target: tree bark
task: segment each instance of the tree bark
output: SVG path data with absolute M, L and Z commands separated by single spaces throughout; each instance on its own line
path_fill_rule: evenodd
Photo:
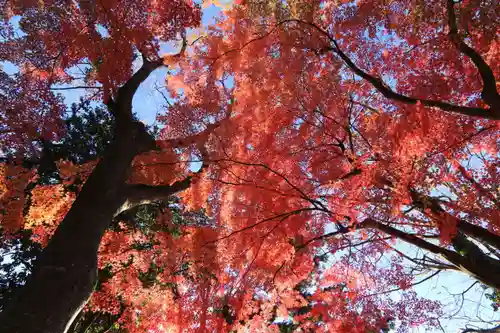
M 435 198 L 425 195 L 420 194 L 413 190 L 410 191 L 412 199 L 412 204 L 424 211 L 427 207 L 432 213 L 432 217 L 439 221 L 445 218 L 449 218 L 455 220 L 457 229 L 467 235 L 493 247 L 500 252 L 500 236 L 486 229 L 458 218 L 450 214 L 443 209 Z
M 0 331 L 12 333 L 65 332 L 74 318 L 85 304 L 91 293 L 95 284 L 97 275 L 97 251 L 104 232 L 123 203 L 123 191 L 131 163 L 138 150 L 139 127 L 130 122 L 128 126 L 120 126 L 117 130 L 113 141 L 83 187 L 81 192 L 47 246 L 44 250 L 25 286 L 0 317 Z
M 500 333 L 500 325 L 490 328 L 482 329 L 477 329 L 469 328 L 462 331 L 461 333 Z
M 154 140 L 147 132 L 143 124 L 133 120 L 132 111 L 132 99 L 138 87 L 154 70 L 162 65 L 161 61 L 151 62 L 144 59 L 143 65 L 118 91 L 116 100 L 108 102 L 108 108 L 115 117 L 116 123 L 114 138 L 106 150 L 103 156 L 82 188 L 80 193 L 36 263 L 32 274 L 18 294 L 0 315 L 0 332 L 17 333 L 57 333 L 66 332 L 90 296 L 97 280 L 97 253 L 102 236 L 116 214 L 120 211 L 125 199 L 125 188 L 132 160 L 140 152 L 151 150 L 154 146 Z
M 405 233 L 405 232 L 371 219 L 367 219 L 358 225 L 359 227 L 376 229 L 422 249 L 441 256 L 455 266 L 461 271 L 469 275 L 483 283 L 493 288 L 500 289 L 500 261 L 486 256 L 473 243 L 466 239 L 466 237 L 458 232 L 452 241 L 454 246 L 460 251 L 464 251 L 464 255 L 429 242 L 414 235 Z
M 483 228 L 473 224 L 467 222 L 463 220 L 457 219 L 457 229 L 461 231 L 469 236 L 474 238 L 482 242 L 494 247 L 498 251 L 500 251 L 500 236 L 497 235 Z
M 155 142 L 143 124 L 134 120 L 132 112 L 132 100 L 139 86 L 155 69 L 164 66 L 162 58 L 151 62 L 143 56 L 143 65 L 118 91 L 115 99 L 107 102 L 108 110 L 114 115 L 116 123 L 114 137 L 101 159 L 82 188 L 80 193 L 36 263 L 32 274 L 18 294 L 0 315 L 0 332 L 17 333 L 66 333 L 90 296 L 97 281 L 97 256 L 99 244 L 105 231 L 116 216 L 126 210 L 153 200 L 160 200 L 189 187 L 191 183 L 191 176 L 168 186 L 126 185 L 131 164 L 137 154 L 157 148 Z M 184 37 L 181 51 L 172 57 L 177 58 L 182 56 L 188 43 Z M 205 160 L 197 174 L 207 167 Z M 206 130 L 209 132 L 219 125 L 213 125 Z M 204 147 L 201 147 L 203 157 L 205 157 Z

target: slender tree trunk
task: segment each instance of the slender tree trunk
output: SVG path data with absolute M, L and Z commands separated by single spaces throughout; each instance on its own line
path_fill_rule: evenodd
M 145 129 L 132 121 L 117 127 L 114 139 L 84 185 L 81 192 L 47 246 L 37 261 L 33 274 L 29 277 L 25 286 L 7 308 L 0 316 L 0 332 L 17 333 L 29 333 L 46 332 L 54 333 L 65 332 L 90 296 L 97 278 L 97 251 L 104 232 L 123 203 L 123 191 L 132 160 L 139 150 L 140 137 L 144 137 Z

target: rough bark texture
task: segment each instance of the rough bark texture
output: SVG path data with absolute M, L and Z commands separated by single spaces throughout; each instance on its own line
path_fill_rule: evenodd
M 97 251 L 102 235 L 113 219 L 115 213 L 123 203 L 123 191 L 131 162 L 138 151 L 138 138 L 142 135 L 140 126 L 134 126 L 135 122 L 118 128 L 115 138 L 83 187 L 81 192 L 37 262 L 35 270 L 18 296 L 0 317 L 0 331 L 14 333 L 63 332 L 85 303 L 90 295 L 96 282 L 97 270 Z
M 154 70 L 162 65 L 160 61 L 155 63 L 145 60 L 143 65 L 124 86 L 119 89 L 116 100 L 108 102 L 108 107 L 116 119 L 116 128 L 114 138 L 83 187 L 79 195 L 35 265 L 33 273 L 28 279 L 26 284 L 17 296 L 0 315 L 0 332 L 17 333 L 58 333 L 65 332 L 86 302 L 91 294 L 97 279 L 97 252 L 103 234 L 125 201 L 125 188 L 131 162 L 137 153 L 154 149 L 154 140 L 147 132 L 143 124 L 133 120 L 131 103 L 137 88 Z

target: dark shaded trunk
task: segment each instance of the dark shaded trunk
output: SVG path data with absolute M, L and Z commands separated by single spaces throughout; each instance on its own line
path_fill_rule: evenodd
M 448 218 L 455 221 L 457 230 L 461 231 L 466 235 L 476 239 L 484 244 L 487 244 L 493 247 L 498 251 L 500 251 L 500 236 L 486 229 L 455 217 L 444 210 L 440 205 L 436 198 L 421 194 L 413 190 L 409 190 L 413 201 L 412 204 L 416 207 L 424 211 L 428 208 L 432 212 L 432 216 L 439 224 L 441 220 Z
M 480 241 L 494 247 L 496 251 L 500 251 L 500 236 L 491 232 L 488 230 L 473 224 L 467 222 L 463 220 L 457 219 L 457 229 L 463 232 L 463 233 Z
M 431 217 L 435 220 L 438 225 L 442 224 L 444 220 L 451 219 L 456 223 L 456 233 L 451 240 L 451 244 L 457 252 L 438 247 L 433 250 L 427 249 L 436 254 L 440 254 L 457 268 L 493 288 L 500 289 L 500 260 L 494 258 L 488 255 L 468 238 L 468 236 L 480 242 L 487 248 L 493 248 L 493 254 L 497 254 L 500 249 L 500 236 L 488 230 L 458 218 L 445 211 L 440 205 L 437 199 L 429 196 L 423 195 L 411 189 L 412 204 L 423 211 L 429 208 Z M 417 243 L 421 244 L 426 241 L 420 239 Z
M 156 69 L 164 65 L 162 59 L 152 62 L 144 58 L 142 67 L 118 90 L 115 99 L 107 101 L 108 110 L 114 115 L 116 123 L 114 138 L 83 187 L 80 193 L 36 263 L 33 272 L 19 293 L 0 315 L 0 332 L 17 333 L 57 333 L 66 332 L 90 296 L 97 280 L 97 252 L 103 234 L 126 200 L 125 195 L 126 181 L 133 158 L 139 153 L 155 148 L 154 140 L 147 132 L 143 124 L 133 120 L 132 111 L 132 100 L 140 84 Z M 184 42 L 182 51 L 186 48 Z
M 0 316 L 0 332 L 19 333 L 29 333 L 46 332 L 55 333 L 64 332 L 86 302 L 90 295 L 96 282 L 97 272 L 97 251 L 104 232 L 123 203 L 123 191 L 132 160 L 141 147 L 147 134 L 141 123 L 125 122 L 117 127 L 114 139 L 88 179 L 74 203 L 37 262 L 34 271 L 16 297 Z
M 469 239 L 462 233 L 458 231 L 452 240 L 452 245 L 461 256 L 465 262 L 462 265 L 461 269 L 469 272 L 480 281 L 496 289 L 500 289 L 500 261 L 491 257 L 484 253 L 482 249 Z
M 500 333 L 500 325 L 490 328 L 482 329 L 476 328 L 478 329 L 470 328 L 466 329 L 461 332 L 462 333 Z

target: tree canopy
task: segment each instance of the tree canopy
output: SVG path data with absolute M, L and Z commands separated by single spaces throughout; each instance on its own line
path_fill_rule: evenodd
M 23 286 L 0 310 L 0 329 L 11 332 L 122 332 L 375 332 L 440 326 L 441 304 L 416 293 L 413 287 L 449 270 L 464 273 L 492 290 L 489 297 L 497 308 L 500 285 L 500 124 L 498 8 L 493 1 L 418 0 L 368 1 L 272 1 L 244 0 L 227 7 L 214 24 L 200 28 L 202 6 L 192 1 L 59 1 L 4 1 L 0 45 L 0 62 L 15 69 L 0 71 L 0 137 L 2 163 L 0 167 L 1 237 L 17 245 L 29 236 L 43 248 Z M 161 73 L 164 85 L 155 89 L 165 102 L 156 118 L 157 129 L 153 133 L 133 113 L 141 114 L 138 87 Z M 78 90 L 85 102 L 67 110 L 65 92 Z M 160 53 L 166 42 L 177 42 L 176 50 L 166 55 Z M 90 112 L 90 102 L 100 107 Z

